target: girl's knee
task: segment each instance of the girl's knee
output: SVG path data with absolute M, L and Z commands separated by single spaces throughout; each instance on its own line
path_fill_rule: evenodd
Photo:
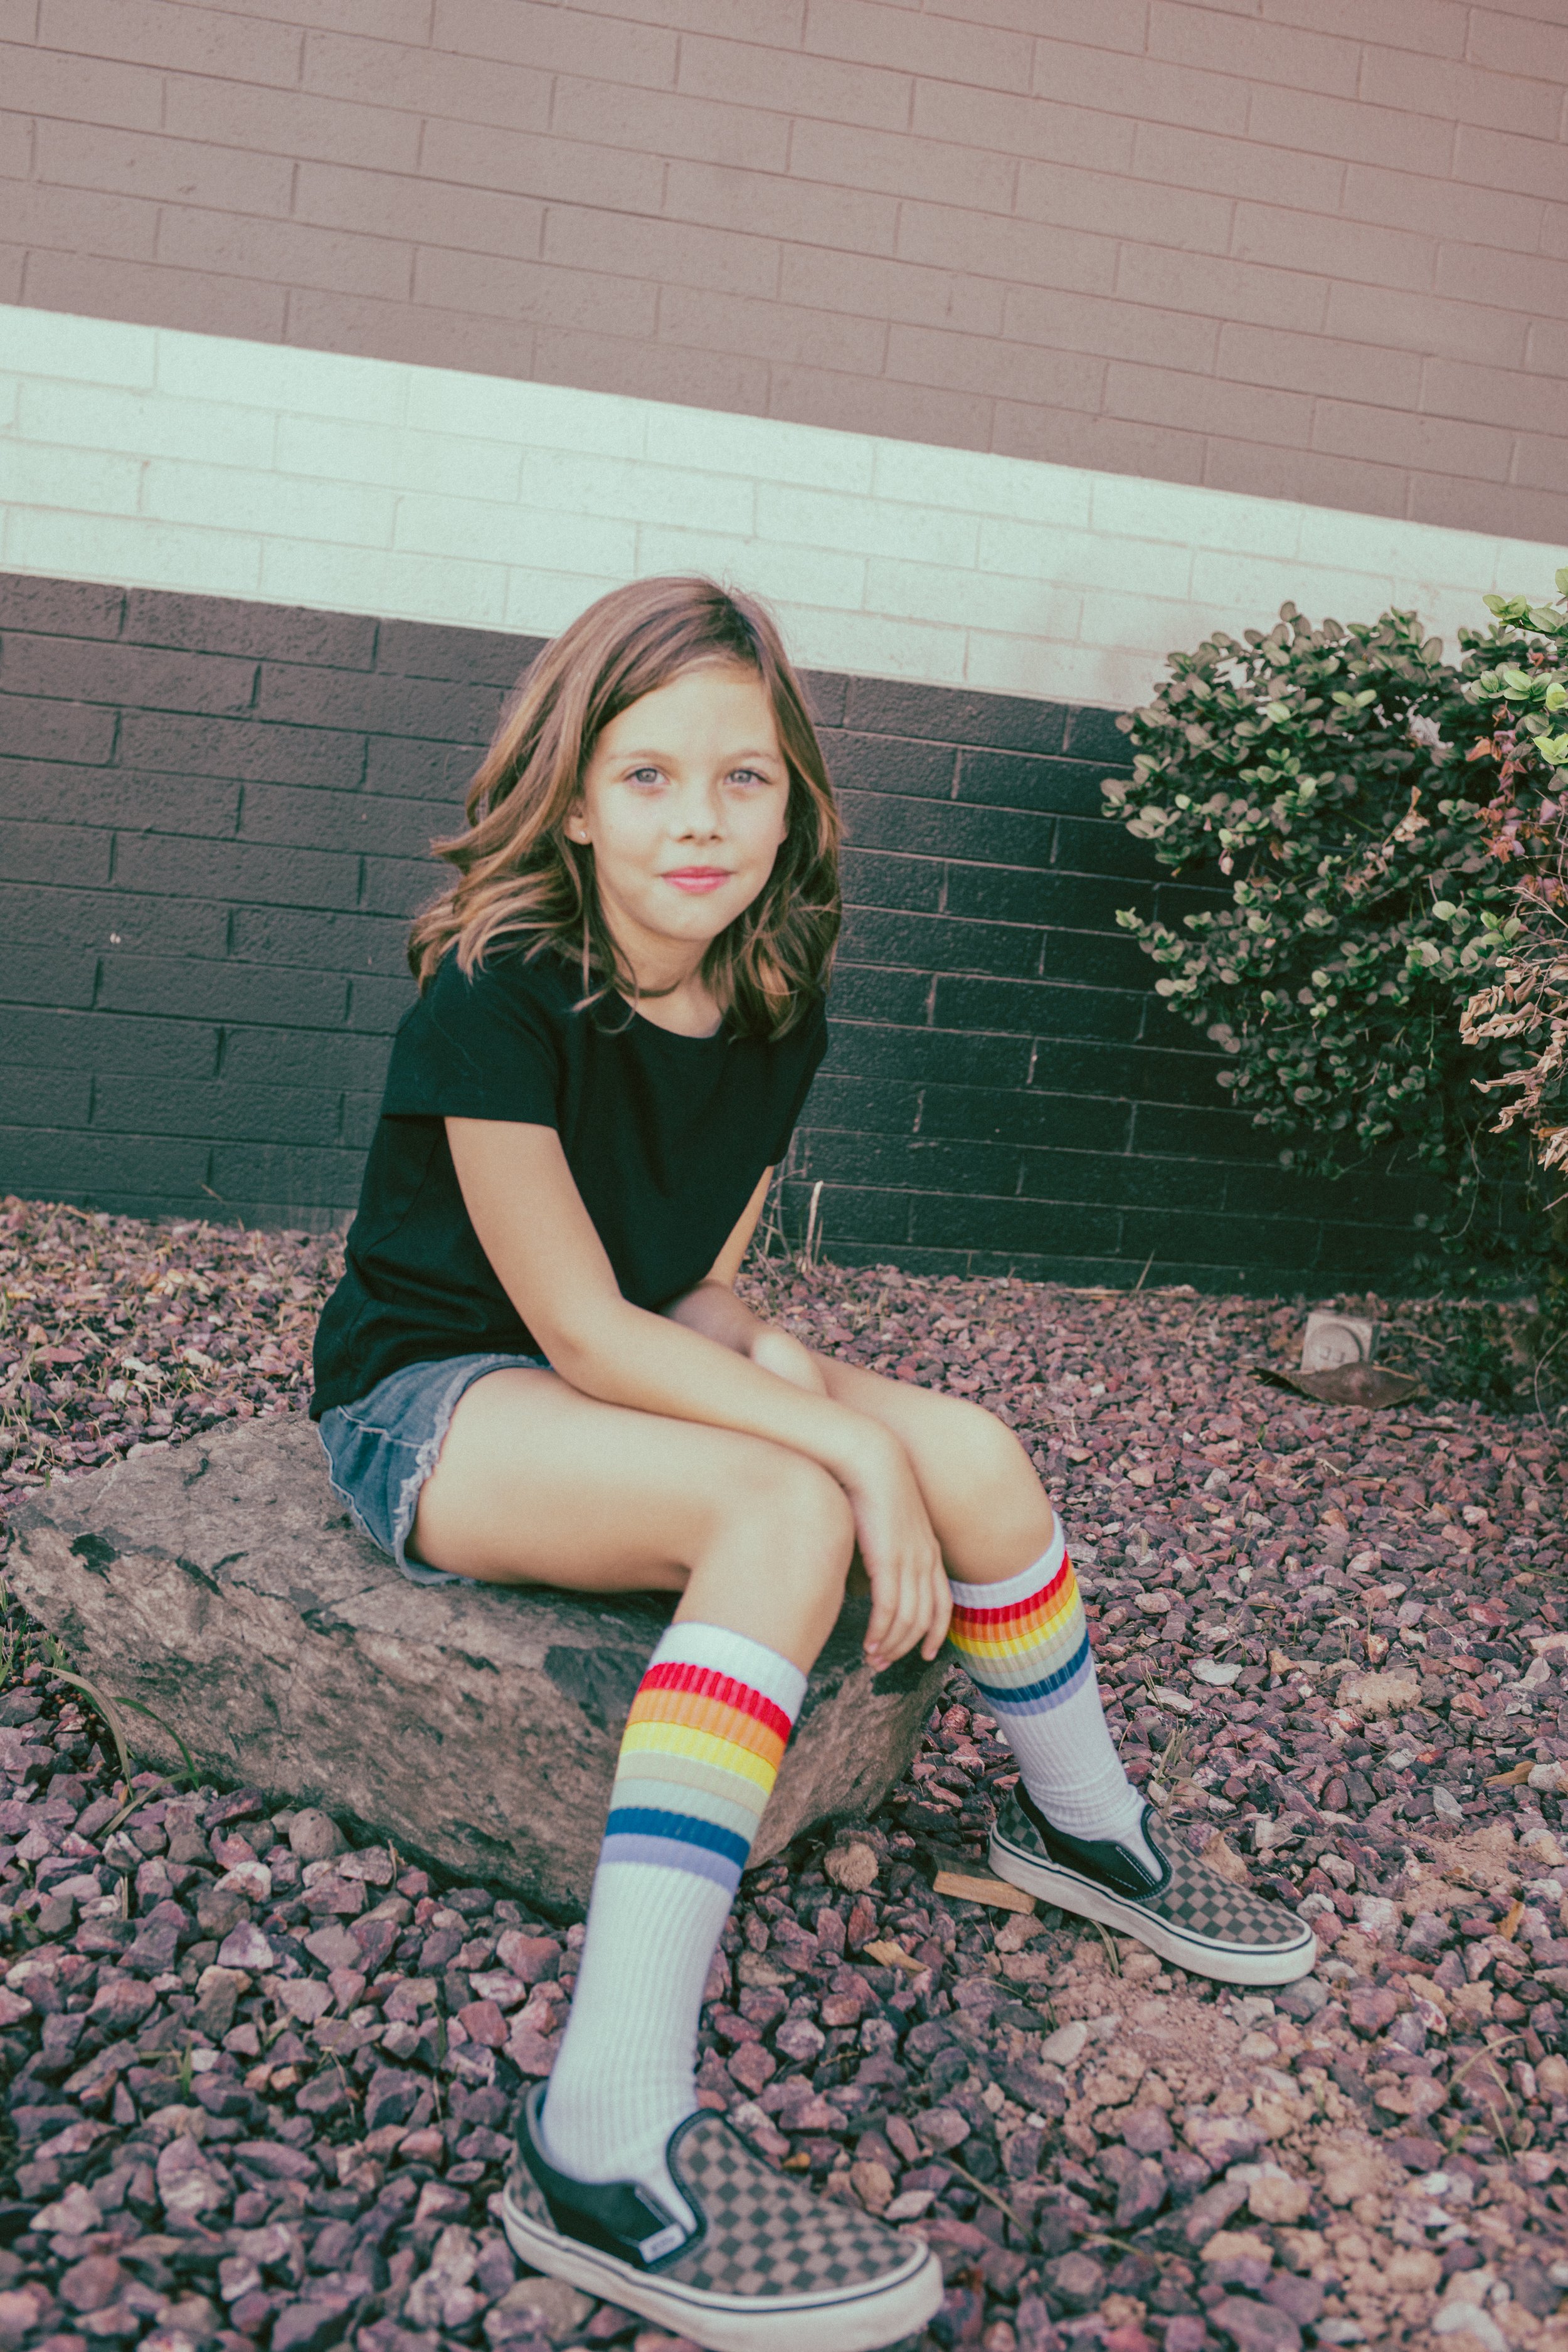
M 1026 1487 L 1037 1494 L 1041 1484 L 1023 1445 L 1013 1431 L 984 1408 L 963 1400 L 952 1400 L 942 1428 L 943 1450 L 950 1475 L 960 1477 L 980 1500 Z

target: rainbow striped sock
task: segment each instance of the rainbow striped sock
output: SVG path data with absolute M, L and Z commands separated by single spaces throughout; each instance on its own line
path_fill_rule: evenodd
M 948 1639 L 984 1701 L 994 1709 L 1029 1794 L 1054 1826 L 1074 1836 L 1126 1842 L 1154 1868 L 1140 1832 L 1143 1801 L 1126 1778 L 1105 1725 L 1081 1600 L 1059 1523 L 1045 1556 L 1016 1578 L 987 1586 L 952 1581 L 954 1608 Z
M 657 1646 L 628 1714 L 589 1912 L 581 1970 L 542 2118 L 547 2152 L 560 2169 L 582 2180 L 645 2180 L 683 2210 L 664 2167 L 664 2148 L 674 2127 L 694 2110 L 695 2038 L 709 1967 L 805 1694 L 806 1677 L 781 1654 L 725 1628 L 682 1621 L 672 1625 Z

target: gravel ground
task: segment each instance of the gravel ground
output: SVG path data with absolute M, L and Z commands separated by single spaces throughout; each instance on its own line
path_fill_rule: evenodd
M 935 1873 L 976 1871 L 1010 1756 L 956 1669 L 910 1774 L 874 1820 L 812 1837 L 748 1879 L 710 1990 L 700 2085 L 773 2158 L 927 2235 L 950 2282 L 932 2345 L 1005 2352 L 1289 2352 L 1300 2344 L 1563 2347 L 1568 2271 L 1568 1872 L 1558 1783 L 1568 1792 L 1568 1623 L 1561 1448 L 1541 1414 L 1425 1400 L 1391 1415 L 1316 1405 L 1260 1383 L 1253 1366 L 1291 1361 L 1302 1303 L 1122 1295 L 770 1265 L 752 1277 L 754 1297 L 812 1344 L 989 1404 L 1020 1429 L 1058 1496 L 1086 1591 L 1110 1717 L 1127 1761 L 1182 1835 L 1226 1871 L 1312 1916 L 1324 1953 L 1314 1977 L 1274 1999 L 1232 1996 L 1050 1912 L 1025 1914 L 934 1893 Z M 681 2348 L 623 2312 L 519 2272 L 494 2219 L 512 2098 L 548 2066 L 582 1940 L 488 1889 L 444 1885 L 314 1813 L 267 1812 L 258 1792 L 121 1780 L 99 1717 L 50 1643 L 11 1609 L 0 1638 L 0 1925 L 7 1942 L 0 2023 L 13 2166 L 0 2201 L 0 2349 L 142 2344 L 152 2352 L 455 2352 L 455 2347 Z M 337 1268 L 330 1240 L 136 1223 L 0 1202 L 0 1506 L 39 1481 L 237 1414 L 303 1408 L 312 1319 Z M 1454 1310 L 1338 1301 L 1390 1316 L 1400 1352 L 1433 1381 Z

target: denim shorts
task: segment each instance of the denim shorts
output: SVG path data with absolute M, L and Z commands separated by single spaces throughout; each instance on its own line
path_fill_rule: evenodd
M 394 1559 L 405 1576 L 420 1585 L 463 1580 L 410 1559 L 406 1550 L 422 1486 L 436 1465 L 458 1401 L 474 1382 L 492 1371 L 509 1368 L 548 1369 L 547 1360 L 536 1354 L 478 1353 L 409 1365 L 387 1376 L 361 1400 L 325 1412 L 319 1424 L 333 1490 L 348 1507 L 354 1525 Z

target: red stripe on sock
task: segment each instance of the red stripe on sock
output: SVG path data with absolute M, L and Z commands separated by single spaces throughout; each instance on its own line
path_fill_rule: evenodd
M 992 1609 L 972 1607 L 966 1604 L 955 1605 L 954 1617 L 964 1623 L 999 1627 L 1034 1613 L 1045 1606 L 1048 1607 L 1059 1593 L 1072 1571 L 1070 1559 L 1065 1554 L 1061 1567 L 1054 1578 L 1033 1595 L 1005 1606 Z
M 666 1661 L 651 1665 L 642 1679 L 639 1689 L 671 1689 L 716 1699 L 748 1716 L 787 1744 L 793 1727 L 792 1718 L 773 1702 L 748 1685 L 716 1670 L 678 1661 Z

